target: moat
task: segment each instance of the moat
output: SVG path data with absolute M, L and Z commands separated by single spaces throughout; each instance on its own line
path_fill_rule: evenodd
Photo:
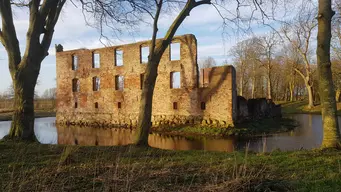
M 175 150 L 194 150 L 223 151 L 230 152 L 234 150 L 242 150 L 247 146 L 252 151 L 258 152 L 265 151 L 269 152 L 278 149 L 282 151 L 304 149 L 310 149 L 319 147 L 322 141 L 323 132 L 321 115 L 300 114 L 285 116 L 291 118 L 299 122 L 299 126 L 292 131 L 286 133 L 282 133 L 264 137 L 244 138 L 239 137 L 217 138 L 169 136 L 157 134 L 150 134 L 149 143 L 152 147 Z M 39 118 L 35 120 L 35 132 L 39 142 L 45 144 L 58 144 L 101 145 L 107 146 L 114 145 L 126 145 L 131 143 L 134 136 L 134 131 L 127 129 L 105 129 L 101 128 L 77 127 L 56 126 L 55 121 L 55 117 Z M 10 121 L 0 122 L 0 139 L 8 133 L 10 125 Z M 339 116 L 339 121 L 341 124 L 341 119 Z

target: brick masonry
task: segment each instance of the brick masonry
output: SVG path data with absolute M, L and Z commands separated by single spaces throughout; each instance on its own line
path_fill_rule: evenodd
M 85 49 L 57 52 L 56 56 L 57 64 L 57 124 L 70 124 L 125 127 L 135 127 L 137 123 L 141 90 L 141 78 L 147 65 L 141 62 L 141 47 L 149 46 L 150 40 L 131 44 L 95 49 Z M 232 125 L 236 119 L 236 101 L 237 97 L 235 77 L 236 73 L 233 66 L 226 66 L 203 69 L 199 72 L 197 61 L 197 42 L 194 35 L 175 36 L 172 43 L 180 43 L 180 60 L 170 60 L 170 47 L 166 50 L 159 65 L 153 100 L 153 109 L 152 122 L 155 127 L 166 125 L 200 124 L 225 127 Z M 171 88 L 171 72 L 180 72 L 180 88 Z M 117 75 L 124 76 L 124 90 L 115 90 L 115 80 Z M 116 57 L 115 50 L 123 50 L 123 66 L 115 66 Z M 100 68 L 93 68 L 93 53 L 98 53 L 100 57 Z M 93 91 L 93 77 L 100 77 L 100 87 L 98 91 Z M 78 66 L 76 70 L 72 69 L 73 56 L 78 57 Z M 73 92 L 73 79 L 78 79 L 79 91 Z M 173 108 L 175 104 L 177 109 Z

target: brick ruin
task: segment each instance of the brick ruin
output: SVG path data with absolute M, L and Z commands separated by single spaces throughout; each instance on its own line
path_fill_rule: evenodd
M 81 49 L 56 52 L 57 70 L 57 124 L 68 124 L 123 127 L 133 127 L 137 124 L 143 77 L 146 66 L 146 60 L 148 48 L 150 41 L 146 41 L 131 44 L 95 49 Z M 197 42 L 194 35 L 176 36 L 163 55 L 158 70 L 158 76 L 154 91 L 152 121 L 154 127 L 169 125 L 199 124 L 226 127 L 232 125 L 236 119 L 237 101 L 236 84 L 235 79 L 236 73 L 233 66 L 225 66 L 202 69 L 200 73 L 197 63 Z

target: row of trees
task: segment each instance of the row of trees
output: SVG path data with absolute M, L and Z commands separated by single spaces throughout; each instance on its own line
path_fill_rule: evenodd
M 239 28 L 243 25 L 251 26 L 253 19 L 264 21 L 273 18 L 280 13 L 275 8 L 286 8 L 290 0 L 247 0 L 243 1 L 235 0 L 183 0 L 176 1 L 158 0 L 78 0 L 84 13 L 92 16 L 94 26 L 98 27 L 101 33 L 108 28 L 115 34 L 125 29 L 133 29 L 140 23 L 150 22 L 152 27 L 151 42 L 149 46 L 148 62 L 145 73 L 141 98 L 136 140 L 135 144 L 147 146 L 149 132 L 151 125 L 152 103 L 154 89 L 157 76 L 158 66 L 163 53 L 170 44 L 179 27 L 190 14 L 192 10 L 204 5 L 214 7 L 222 18 L 224 30 L 232 25 Z M 9 67 L 14 87 L 15 110 L 11 127 L 8 137 L 13 139 L 34 140 L 34 90 L 37 80 L 42 60 L 47 56 L 53 35 L 55 26 L 67 0 L 1 0 L 0 5 L 0 16 L 2 25 L 0 29 L 0 41 L 7 51 Z M 320 95 L 323 106 L 322 114 L 324 122 L 324 147 L 336 147 L 339 143 L 339 134 L 335 110 L 336 110 L 334 89 L 331 78 L 330 61 L 330 25 L 333 14 L 331 7 L 331 0 L 318 0 L 318 40 L 317 59 Z M 13 19 L 13 13 L 12 9 L 17 6 L 29 8 L 29 26 L 26 37 L 25 53 L 21 56 L 19 43 Z M 177 15 L 162 38 L 158 42 L 156 38 L 160 36 L 158 27 L 160 15 L 174 12 Z M 271 80 L 272 59 L 261 59 L 267 71 L 267 78 Z M 305 83 L 308 88 L 312 83 L 310 70 L 305 69 Z M 266 86 L 270 88 L 267 95 L 272 98 L 272 82 L 268 81 Z M 76 5 L 76 0 L 70 1 Z M 270 52 L 274 51 L 271 47 Z M 298 72 L 299 68 L 294 70 Z
M 50 89 L 45 89 L 45 90 L 40 96 L 36 91 L 34 94 L 34 99 L 56 99 L 56 88 L 48 88 Z M 0 93 L 0 100 L 9 100 L 14 99 L 14 89 L 10 87 L 8 90 L 2 93 Z
M 300 10 L 294 18 L 289 21 L 285 21 L 280 30 L 261 37 L 254 37 L 239 43 L 230 51 L 235 58 L 235 62 L 238 72 L 239 94 L 251 98 L 262 97 L 265 93 L 268 99 L 285 100 L 294 100 L 299 98 L 307 93 L 309 103 L 308 107 L 314 107 L 314 98 L 320 101 L 322 108 L 322 117 L 324 132 L 322 147 L 340 147 L 340 133 L 336 113 L 336 100 L 339 100 L 340 94 L 340 78 L 340 60 L 337 55 L 340 55 L 340 19 L 340 1 L 335 1 L 335 8 L 339 16 L 332 20 L 335 13 L 332 9 L 332 0 L 318 0 L 318 8 L 308 2 L 303 3 Z M 333 47 L 334 55 L 333 61 L 334 65 L 332 71 L 331 53 L 329 48 Z M 333 32 L 335 38 L 332 45 L 331 42 Z M 317 41 L 314 41 L 314 37 L 317 32 Z M 301 90 L 304 84 L 305 91 Z M 318 42 L 316 46 L 314 42 Z
M 39 94 L 35 89 L 34 93 L 34 99 L 56 99 L 56 88 L 47 88 L 40 96 Z M 10 100 L 14 99 L 15 95 L 15 90 L 13 84 L 11 84 L 4 92 L 0 93 L 0 100 Z M 37 82 L 37 86 L 39 83 L 39 79 Z
M 237 69 L 238 94 L 247 98 L 265 97 L 269 99 L 291 101 L 304 99 L 308 98 L 308 106 L 311 107 L 320 102 L 317 66 L 316 54 L 316 40 L 314 37 L 317 31 L 316 8 L 306 3 L 297 14 L 293 20 L 284 22 L 279 30 L 270 33 L 266 35 L 253 37 L 240 42 L 232 48 L 230 52 L 234 59 L 234 64 Z M 332 66 L 335 95 L 336 101 L 340 101 L 341 83 L 340 79 L 341 69 L 341 44 L 340 27 L 341 23 L 339 17 L 335 17 L 332 43 L 333 49 Z M 337 6 L 338 14 L 341 14 Z
M 275 33 L 273 33 L 266 37 L 256 37 L 242 41 L 233 47 L 231 51 L 234 57 L 234 64 L 237 70 L 237 82 L 238 94 L 247 98 L 257 98 L 264 97 L 275 100 L 285 100 L 290 101 L 299 100 L 308 97 L 309 101 L 309 106 L 313 106 L 315 100 L 318 102 L 317 71 L 316 64 L 311 65 L 305 63 L 295 48 L 288 44 L 269 44 L 269 40 L 276 42 L 276 39 L 272 39 Z M 304 70 L 309 71 L 309 73 L 302 71 Z M 309 77 L 309 81 L 306 81 L 307 77 Z M 309 76 L 305 76 L 305 74 L 309 74 Z

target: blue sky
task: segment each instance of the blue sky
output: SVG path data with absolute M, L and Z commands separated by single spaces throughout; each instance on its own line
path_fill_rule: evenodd
M 97 30 L 86 25 L 81 10 L 70 3 L 66 5 L 56 26 L 54 36 L 49 53 L 50 55 L 46 57 L 42 64 L 39 79 L 39 84 L 36 88 L 38 94 L 42 94 L 45 89 L 56 87 L 56 66 L 54 44 L 63 44 L 64 50 L 68 50 L 82 48 L 96 48 L 105 46 L 99 40 L 100 35 Z M 205 5 L 194 9 L 177 31 L 176 35 L 189 34 L 194 34 L 198 42 L 198 60 L 210 56 L 214 58 L 218 64 L 222 64 L 226 60 L 230 62 L 233 60 L 229 57 L 229 49 L 239 41 L 249 37 L 243 33 L 239 33 L 231 28 L 229 30 L 229 35 L 223 38 L 222 33 L 222 20 L 217 11 L 211 5 Z M 28 9 L 14 9 L 14 18 L 17 32 L 20 43 L 21 52 L 23 53 L 25 48 L 25 38 L 28 25 Z M 151 39 L 151 27 L 145 24 L 138 27 L 140 28 L 133 36 L 124 34 L 118 39 L 114 37 L 111 38 L 112 44 L 122 44 Z M 0 92 L 4 92 L 11 85 L 11 79 L 8 68 L 7 55 L 4 47 L 0 44 L 0 73 L 1 79 L 0 88 Z M 176 14 L 168 14 L 161 17 L 159 23 L 159 37 L 162 37 Z M 262 25 L 253 25 L 252 29 L 254 34 L 259 35 L 267 33 L 271 29 Z

